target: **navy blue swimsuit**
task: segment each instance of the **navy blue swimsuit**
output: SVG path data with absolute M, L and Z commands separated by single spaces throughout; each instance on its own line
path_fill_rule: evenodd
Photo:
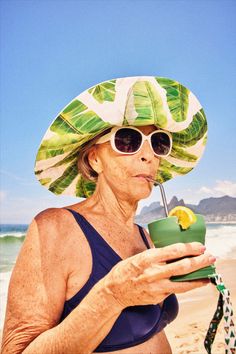
M 149 305 L 126 307 L 121 313 L 108 334 L 95 350 L 95 352 L 105 352 L 128 348 L 142 343 L 148 340 L 156 333 L 161 331 L 165 326 L 176 318 L 178 311 L 178 303 L 175 295 L 173 294 L 165 299 L 162 308 L 158 305 Z M 88 280 L 82 288 L 70 299 L 65 302 L 63 311 L 60 322 L 80 303 L 94 285 L 110 271 L 116 264 L 122 260 L 121 258 L 109 245 L 86 219 L 81 215 L 73 210 L 67 209 L 71 212 L 84 233 L 89 243 L 91 249 L 93 262 L 92 271 Z M 150 248 L 144 232 L 140 226 L 138 225 L 141 236 L 147 248 Z

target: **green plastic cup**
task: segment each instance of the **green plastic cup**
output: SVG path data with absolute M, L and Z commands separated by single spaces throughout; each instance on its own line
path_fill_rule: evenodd
M 177 243 L 201 242 L 204 246 L 205 242 L 206 226 L 203 216 L 196 213 L 197 221 L 193 224 L 187 229 L 184 231 L 178 223 L 178 219 L 174 216 L 163 218 L 148 224 L 148 227 L 151 238 L 156 248 L 160 248 Z M 211 275 L 215 273 L 215 266 L 208 266 L 193 272 L 184 275 L 171 277 L 171 280 L 176 281 L 186 281 L 207 278 Z

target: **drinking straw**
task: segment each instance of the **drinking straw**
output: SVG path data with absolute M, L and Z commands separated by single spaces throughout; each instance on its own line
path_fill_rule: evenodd
M 165 193 L 164 188 L 162 184 L 156 181 L 150 177 L 147 177 L 146 179 L 151 182 L 153 182 L 155 186 L 159 186 L 162 198 L 164 209 L 166 217 L 168 217 L 169 213 L 168 211 L 168 207 Z

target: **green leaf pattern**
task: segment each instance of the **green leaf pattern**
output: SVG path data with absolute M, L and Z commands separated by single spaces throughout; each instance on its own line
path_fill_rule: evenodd
M 188 96 L 189 98 L 189 90 L 177 82 L 169 79 L 163 78 L 156 78 L 157 81 L 166 91 L 167 100 L 170 111 L 174 120 L 177 122 L 185 121 L 187 117 L 188 105 L 189 101 Z
M 167 125 L 167 116 L 166 112 L 164 108 L 162 99 L 159 93 L 156 89 L 153 84 L 147 81 L 137 81 L 133 86 L 128 98 L 125 116 L 128 122 L 137 126 L 147 125 L 154 124 L 163 128 Z M 134 121 L 129 121 L 130 108 L 132 105 L 135 112 L 137 116 Z
M 95 86 L 88 90 L 89 93 L 100 103 L 102 103 L 106 101 L 110 101 L 113 102 L 115 98 L 115 86 L 116 80 L 110 80 L 112 81 L 105 82 Z
M 40 183 L 56 194 L 75 195 L 79 197 L 87 197 L 93 194 L 95 187 L 95 183 L 85 180 L 77 169 L 77 157 L 81 147 L 98 134 L 113 126 L 131 125 L 136 126 L 155 125 L 172 133 L 173 139 L 173 147 L 170 156 L 162 160 L 155 179 L 162 183 L 176 176 L 185 174 L 192 170 L 199 160 L 205 148 L 207 137 L 207 124 L 204 112 L 196 98 L 189 90 L 177 82 L 166 78 L 145 76 L 139 77 L 123 78 L 104 82 L 85 91 L 68 104 L 53 122 L 43 138 L 36 157 L 35 168 L 35 173 Z

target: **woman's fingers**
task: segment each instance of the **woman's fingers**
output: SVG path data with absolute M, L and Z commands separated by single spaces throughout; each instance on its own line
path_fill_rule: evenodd
M 210 281 L 207 279 L 201 279 L 203 280 L 191 281 L 181 282 L 177 282 L 171 281 L 171 284 L 169 285 L 171 289 L 172 293 L 183 293 L 194 289 L 200 287 L 210 284 Z
M 132 257 L 129 260 L 129 264 L 133 269 L 138 277 L 139 280 L 143 279 L 150 283 L 151 282 L 160 279 L 169 278 L 172 276 L 187 274 L 207 266 L 215 262 L 215 258 L 209 254 L 204 254 L 205 248 L 201 243 L 195 242 L 186 244 L 180 243 L 158 249 L 150 249 Z
M 156 263 L 144 269 L 137 279 L 140 280 L 144 280 L 149 283 L 161 280 L 162 279 L 168 279 L 173 276 L 182 275 L 187 274 L 202 268 L 210 265 L 214 263 L 216 259 L 211 255 L 206 253 L 199 256 L 189 257 L 179 260 L 167 264 L 162 262 Z
M 204 253 L 205 249 L 206 249 L 205 246 L 198 242 L 194 242 L 190 243 L 178 243 L 158 249 L 158 260 L 161 261 L 169 261 L 188 256 L 196 256 L 201 254 Z
M 198 242 L 194 242 L 190 243 L 178 243 L 168 246 L 161 248 L 154 248 L 146 250 L 132 257 L 131 258 L 140 266 L 146 266 L 156 264 L 154 263 L 166 262 L 184 257 L 191 256 L 196 256 L 202 254 L 206 250 L 205 246 Z
M 202 255 L 189 258 L 189 257 L 170 263 L 165 265 L 165 275 L 168 277 L 186 274 L 210 265 L 214 263 L 216 259 L 216 258 L 209 254 L 202 254 Z

